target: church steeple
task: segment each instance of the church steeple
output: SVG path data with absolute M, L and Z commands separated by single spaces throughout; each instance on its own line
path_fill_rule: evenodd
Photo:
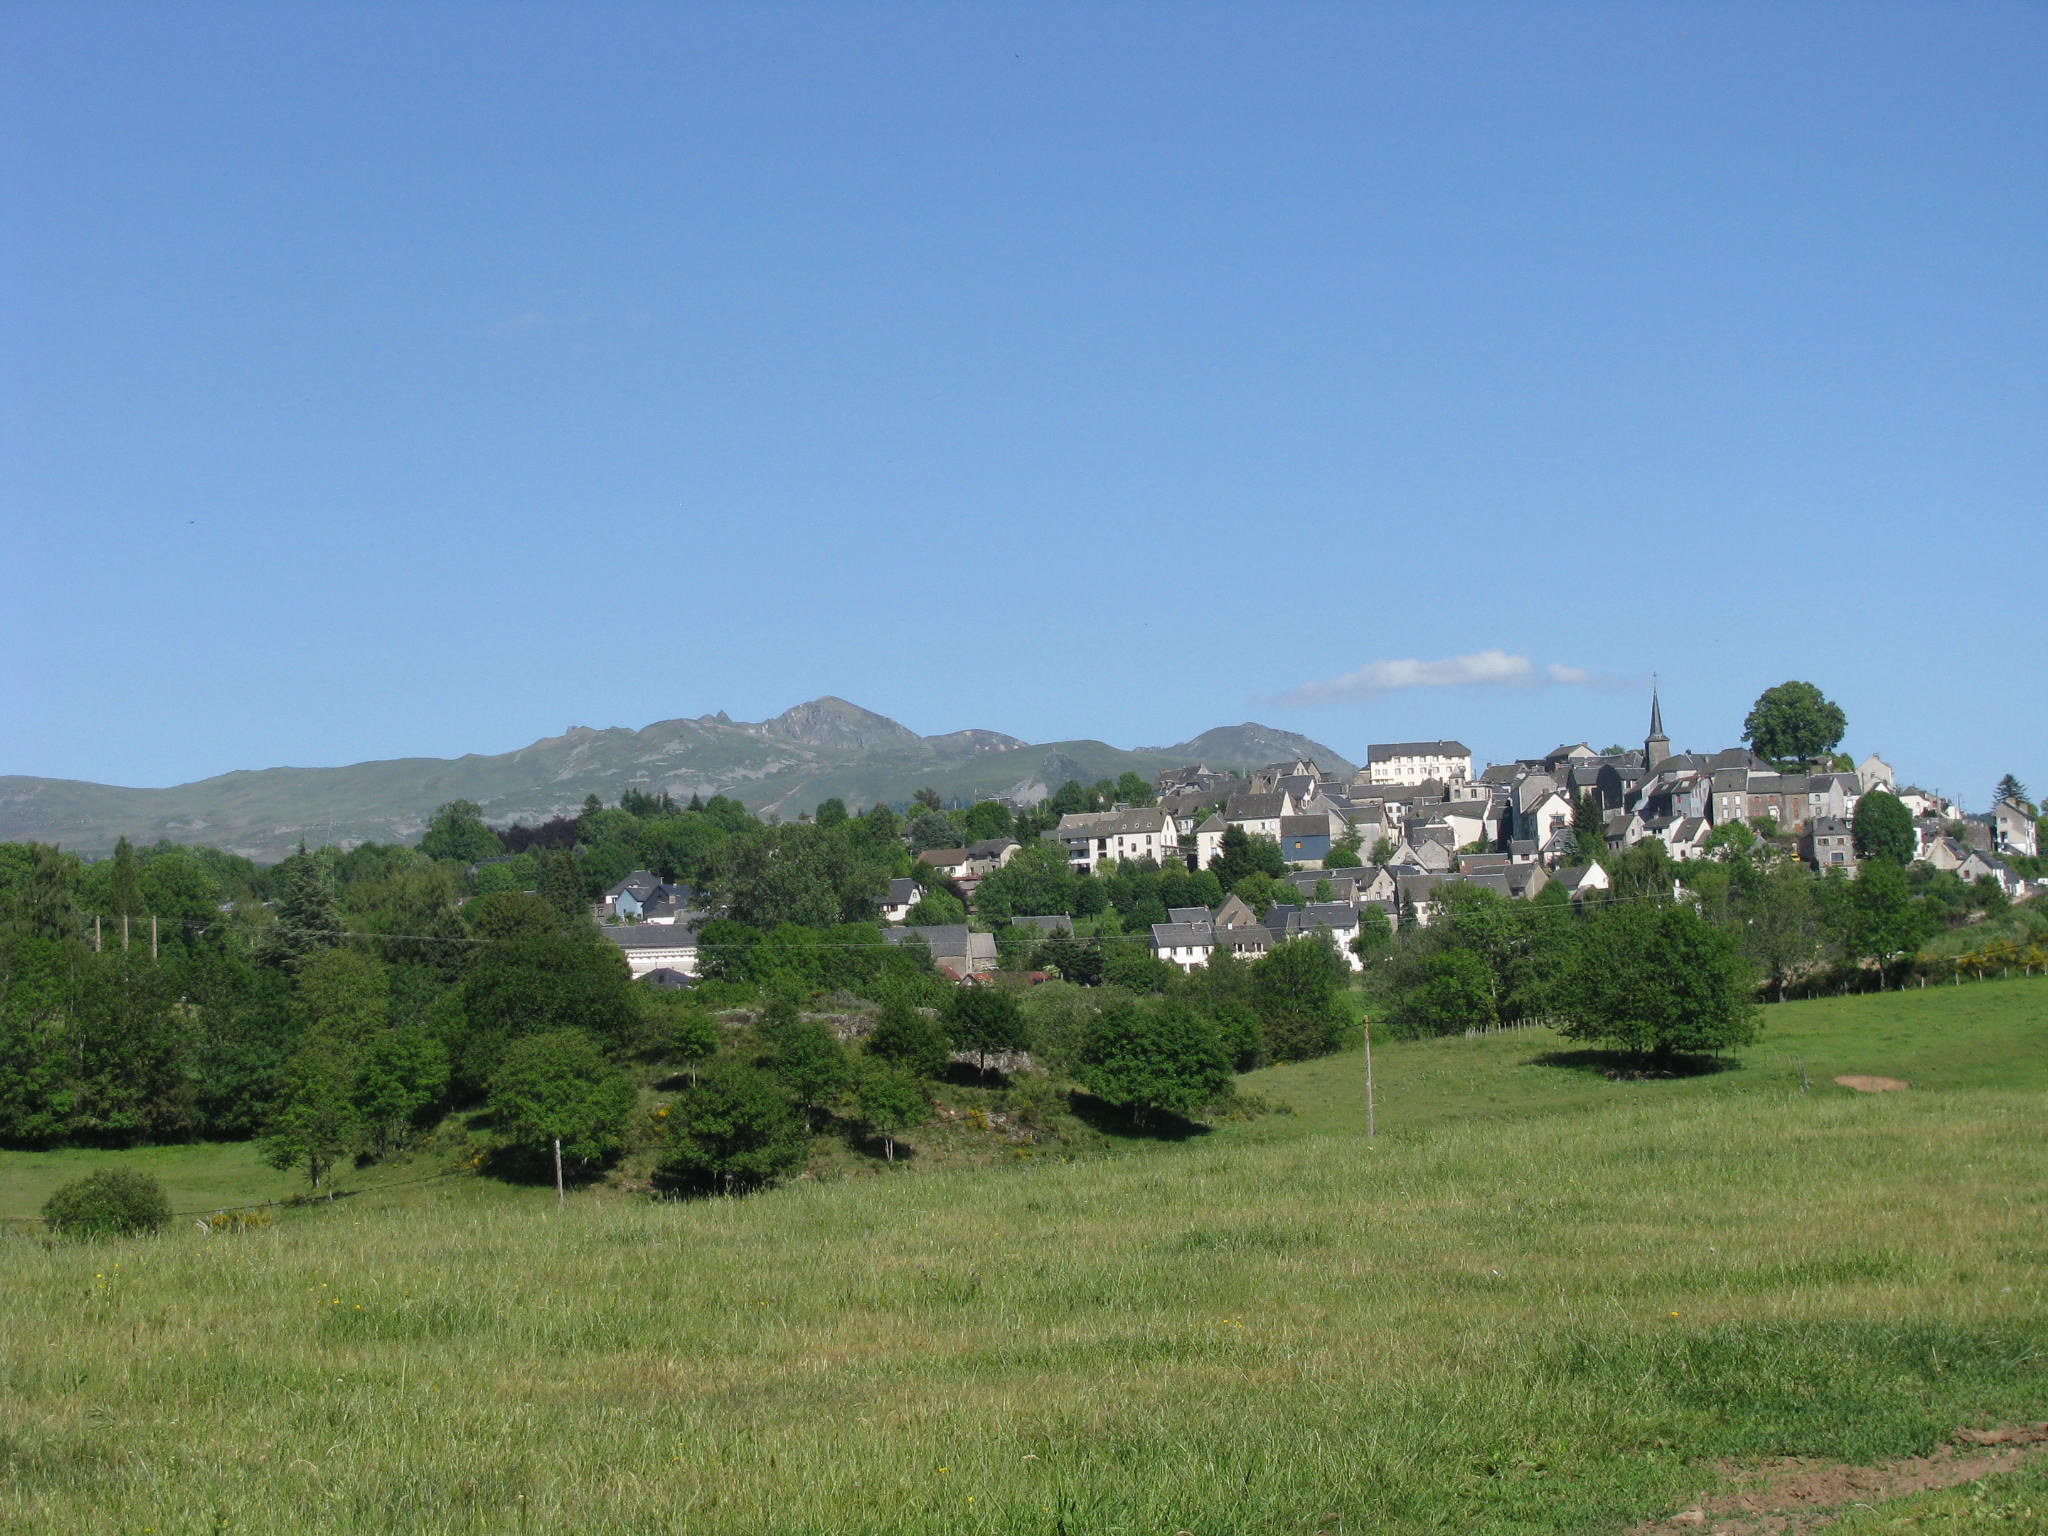
M 1654 771 L 1660 763 L 1672 756 L 1670 740 L 1664 733 L 1661 721 L 1661 708 L 1657 684 L 1653 677 L 1653 697 L 1648 738 L 1645 742 L 1644 754 L 1646 771 Z

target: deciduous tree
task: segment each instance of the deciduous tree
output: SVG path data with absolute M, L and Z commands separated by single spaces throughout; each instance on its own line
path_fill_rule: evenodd
M 895 1162 L 897 1141 L 903 1132 L 924 1121 L 930 1115 L 930 1101 L 918 1076 L 876 1056 L 861 1062 L 853 1080 L 853 1095 L 856 1111 L 869 1128 L 883 1140 L 887 1161 Z
M 1833 751 L 1847 728 L 1844 712 L 1826 698 L 1812 682 L 1789 681 L 1764 690 L 1744 721 L 1743 737 L 1761 757 L 1780 763 L 1810 763 Z
M 1081 1083 L 1096 1097 L 1131 1114 L 1134 1123 L 1142 1126 L 1147 1116 L 1159 1112 L 1187 1113 L 1213 1102 L 1230 1090 L 1230 1060 L 1211 1020 L 1180 998 L 1141 1003 L 1115 1001 L 1098 1014 L 1086 1037 L 1075 1068 Z
M 312 1191 L 327 1183 L 330 1200 L 333 1194 L 331 1172 L 337 1161 L 356 1152 L 362 1143 L 363 1126 L 354 1101 L 355 1060 L 345 1044 L 323 1034 L 306 1039 L 284 1069 L 277 1105 L 260 1144 L 265 1161 L 277 1169 L 305 1168 Z
M 940 1024 L 899 996 L 884 1003 L 866 1040 L 866 1052 L 920 1078 L 935 1078 L 943 1074 L 952 1061 L 948 1039 Z
M 509 1145 L 535 1154 L 551 1150 L 558 1199 L 565 1198 L 564 1158 L 580 1164 L 611 1157 L 623 1144 L 626 1121 L 633 1102 L 632 1081 L 609 1063 L 597 1042 L 584 1031 L 570 1029 L 534 1035 L 513 1042 L 490 1081 L 489 1106 Z
M 1345 1015 L 1339 996 L 1349 977 L 1349 968 L 1326 935 L 1307 935 L 1278 943 L 1250 966 L 1250 1001 L 1259 1020 L 1268 1056 L 1279 1061 L 1296 1060 L 1326 1054 L 1335 1049 Z
M 1745 1045 L 1756 1036 L 1749 972 L 1731 935 L 1716 929 L 1683 905 L 1616 901 L 1597 909 L 1585 921 L 1567 995 L 1572 1014 L 1559 1031 L 1570 1038 L 1603 1042 L 1668 1069 L 1680 1056 L 1707 1054 Z
M 961 986 L 950 996 L 946 1010 L 948 1033 L 955 1049 L 976 1053 L 980 1075 L 987 1076 L 987 1059 L 990 1054 L 1028 1050 L 1030 1043 L 1028 1027 L 1014 994 L 1006 988 L 987 986 Z
M 809 1133 L 775 1077 L 757 1068 L 729 1059 L 714 1062 L 701 1074 L 698 1083 L 672 1103 L 667 1120 L 667 1144 L 659 1168 L 666 1181 L 685 1188 L 735 1193 L 766 1186 L 800 1167 L 808 1153 Z

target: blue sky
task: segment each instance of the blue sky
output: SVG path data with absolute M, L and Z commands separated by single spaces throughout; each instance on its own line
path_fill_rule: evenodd
M 1980 807 L 2003 771 L 2048 791 L 2041 586 L 2048 465 L 2048 10 L 2036 5 L 123 5 L 15 3 L 0 19 L 0 771 L 158 785 L 238 768 L 508 750 L 571 725 L 630 725 L 720 710 L 753 719 L 832 691 L 931 733 L 965 727 L 1153 745 L 1252 717 L 1362 756 L 1367 741 L 1457 735 L 1491 758 L 1641 736 L 1652 671 L 1679 747 L 1731 745 L 1757 692 L 1788 677 L 1814 680 L 1849 714 L 1848 746 Z

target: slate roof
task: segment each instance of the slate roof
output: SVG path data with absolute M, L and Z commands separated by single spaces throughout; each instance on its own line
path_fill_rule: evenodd
M 694 947 L 698 937 L 697 927 L 680 923 L 673 924 L 642 924 L 601 925 L 598 932 L 622 950 L 644 950 Z
M 622 894 L 630 892 L 636 900 L 643 899 L 661 886 L 662 882 L 653 872 L 643 869 L 638 869 L 628 873 L 623 879 L 606 893 L 607 900 L 614 901 Z
M 1216 941 L 1213 928 L 1205 923 L 1167 923 L 1151 925 L 1152 942 L 1155 949 L 1165 949 L 1186 947 L 1213 948 Z
M 1074 920 L 1068 915 L 1033 915 L 1029 916 L 1013 916 L 1011 922 L 1012 928 L 1032 928 L 1049 935 L 1063 931 L 1071 934 Z
M 1118 835 L 1139 835 L 1173 831 L 1171 815 L 1156 807 L 1142 807 L 1121 811 L 1064 814 L 1058 826 L 1046 834 L 1048 838 L 1070 842 L 1084 839 L 1104 839 Z
M 1173 924 L 1200 924 L 1207 925 L 1213 923 L 1214 913 L 1206 906 L 1176 907 L 1168 908 L 1169 921 Z
M 1264 794 L 1242 794 L 1233 796 L 1226 806 L 1223 814 L 1228 822 L 1282 817 L 1289 803 L 1289 797 L 1278 791 Z
M 963 956 L 970 964 L 977 959 L 993 964 L 996 956 L 994 935 L 971 931 L 966 924 L 920 925 L 883 929 L 884 942 L 901 945 L 912 936 L 924 939 L 935 961 Z
M 1490 890 L 1504 897 L 1511 897 L 1514 893 L 1507 871 L 1500 870 L 1458 875 L 1456 879 L 1461 884 Z
M 1398 758 L 1419 757 L 1470 757 L 1471 749 L 1455 739 L 1434 741 L 1368 744 L 1367 764 L 1387 762 Z

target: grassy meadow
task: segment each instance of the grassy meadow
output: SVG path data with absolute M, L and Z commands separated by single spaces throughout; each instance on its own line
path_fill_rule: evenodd
M 558 1212 L 550 1194 L 471 1177 L 399 1184 L 245 1230 L 73 1247 L 0 1234 L 0 1531 L 912 1533 L 1610 1533 L 1693 1505 L 1718 1482 L 1713 1462 L 1793 1455 L 1861 1462 L 1930 1450 L 1959 1425 L 2048 1419 L 2048 978 L 1773 1007 L 1741 1069 L 1674 1081 L 1615 1081 L 1584 1055 L 1538 1031 L 1376 1048 L 1381 1136 L 1364 1140 L 1359 1054 L 1257 1073 L 1249 1089 L 1288 1110 L 1087 1158 L 917 1164 L 861 1178 L 808 1180 L 750 1199 L 671 1204 L 588 1190 Z M 2044 1508 L 2039 1472 L 1859 1512 L 1843 1531 L 1923 1531 Z M 49 1184 L 106 1154 L 0 1154 L 0 1216 L 30 1214 Z M 156 1166 L 179 1209 L 208 1204 L 258 1167 L 245 1149 L 197 1148 L 189 1186 Z M 1902 1077 L 1910 1091 L 1860 1096 L 1831 1084 L 1844 1072 Z

